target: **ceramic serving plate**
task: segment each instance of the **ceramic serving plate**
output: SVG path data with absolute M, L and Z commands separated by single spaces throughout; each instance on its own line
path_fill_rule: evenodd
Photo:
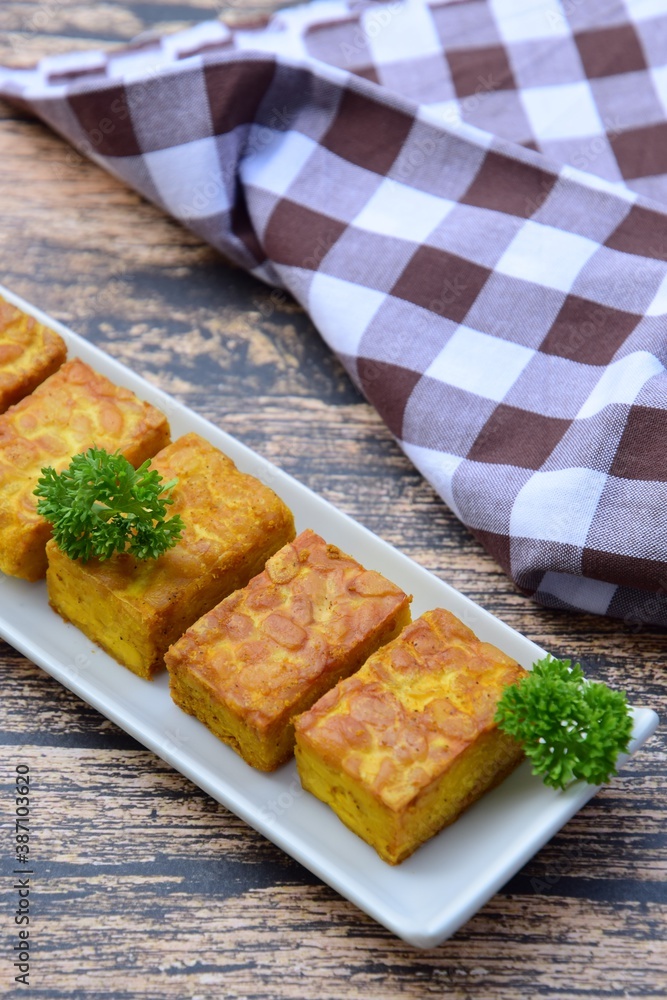
M 417 947 L 433 947 L 451 935 L 595 794 L 598 789 L 578 782 L 563 792 L 552 791 L 531 775 L 527 763 L 398 867 L 389 867 L 367 845 L 345 827 L 328 807 L 301 789 L 294 762 L 269 775 L 254 770 L 196 720 L 182 712 L 170 699 L 166 674 L 150 684 L 116 663 L 49 608 L 44 583 L 30 584 L 0 574 L 0 634 L 17 649 L 171 765 L 387 928 Z M 194 430 L 230 456 L 240 468 L 269 484 L 294 511 L 298 532 L 309 526 L 370 568 L 377 569 L 413 595 L 413 618 L 438 605 L 451 610 L 478 634 L 529 668 L 545 651 L 477 605 L 224 432 L 170 398 L 119 363 L 1 286 L 0 294 L 57 331 L 66 339 L 70 357 L 78 356 L 119 385 L 124 385 L 168 414 L 173 438 Z M 654 732 L 659 719 L 651 709 L 635 708 L 632 753 Z

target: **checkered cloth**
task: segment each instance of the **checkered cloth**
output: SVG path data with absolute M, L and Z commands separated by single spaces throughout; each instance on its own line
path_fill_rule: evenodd
M 262 29 L 231 31 L 218 21 L 108 54 L 96 52 L 46 59 L 34 70 L 0 72 L 0 92 L 31 109 L 84 152 L 257 276 L 297 297 L 416 466 L 523 590 L 545 605 L 619 616 L 631 624 L 667 624 L 667 214 L 667 34 L 665 0 L 487 0 L 348 5 L 337 0 L 283 12 Z

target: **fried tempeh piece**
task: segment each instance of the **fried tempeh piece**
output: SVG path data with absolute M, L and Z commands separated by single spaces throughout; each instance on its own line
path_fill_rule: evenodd
M 526 675 L 522 667 L 494 646 L 479 641 L 471 630 L 450 612 L 436 608 L 413 622 L 398 638 L 377 652 L 358 673 L 341 683 L 295 721 L 297 763 L 303 787 L 330 805 L 345 824 L 372 846 L 390 864 L 400 863 L 489 789 L 499 783 L 523 758 L 521 746 L 498 729 L 493 719 L 497 703 L 505 687 Z
M 10 303 L 0 296 L 0 414 L 29 394 L 64 363 L 67 353 L 66 345 L 59 335 Z
M 0 416 L 0 571 L 32 581 L 44 576 L 47 565 L 45 546 L 51 534 L 50 525 L 36 512 L 37 498 L 32 495 L 44 466 L 52 466 L 59 472 L 68 465 L 72 457 L 94 445 L 112 452 L 119 450 L 136 467 L 169 442 L 169 427 L 166 417 L 153 406 L 140 400 L 130 390 L 118 387 L 79 359 L 74 359 L 66 363 L 31 394 Z
M 255 768 L 273 770 L 292 756 L 294 741 L 291 717 L 309 706 L 342 677 L 352 673 L 383 643 L 394 637 L 410 620 L 409 597 L 399 588 L 375 571 L 370 571 L 308 529 L 268 561 L 265 571 L 198 621 L 167 653 L 166 660 L 170 675 L 172 697 L 181 708 L 197 717 Z
M 167 517 L 180 514 L 186 526 L 182 537 L 175 546 L 156 559 L 140 561 L 124 553 L 101 562 L 94 558 L 85 563 L 68 558 L 51 539 L 47 547 L 49 563 L 47 583 L 51 605 L 117 660 L 147 680 L 163 667 L 165 650 L 198 618 L 260 571 L 268 558 L 295 535 L 292 513 L 271 489 L 250 475 L 241 473 L 227 456 L 195 433 L 188 433 L 163 450 L 150 462 L 166 482 L 177 476 Z

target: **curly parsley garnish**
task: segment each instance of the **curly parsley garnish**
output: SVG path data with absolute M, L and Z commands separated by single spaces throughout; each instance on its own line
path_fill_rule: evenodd
M 165 519 L 167 506 L 174 502 L 170 495 L 178 479 L 164 483 L 157 470 L 148 471 L 148 459 L 136 471 L 129 461 L 119 453 L 111 454 L 100 448 L 95 447 L 73 457 L 68 468 L 59 473 L 50 467 L 43 468 L 35 493 L 40 499 L 36 511 L 52 524 L 54 537 L 60 549 L 72 558 L 86 561 L 95 556 L 104 561 L 115 553 L 127 553 L 139 559 L 156 558 L 177 543 L 185 526 L 179 515 Z
M 618 754 L 627 751 L 632 729 L 632 720 L 625 694 L 611 689 L 603 683 L 587 682 L 579 664 L 572 666 L 570 660 L 560 660 L 548 656 L 536 663 L 528 676 L 505 689 L 499 701 L 495 718 L 501 729 L 521 742 L 532 765 L 534 774 L 542 776 L 544 783 L 554 788 L 564 789 L 573 779 L 582 779 L 591 784 L 601 784 L 617 773 L 615 765 Z

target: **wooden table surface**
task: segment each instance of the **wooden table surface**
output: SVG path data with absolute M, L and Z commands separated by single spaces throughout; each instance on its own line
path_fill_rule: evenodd
M 13 821 L 13 777 L 16 764 L 26 762 L 32 774 L 33 940 L 30 993 L 40 997 L 193 1000 L 398 998 L 667 997 L 667 808 L 664 728 L 546 847 L 450 940 L 433 951 L 416 951 L 386 931 L 7 645 L 0 643 L 0 740 L 3 764 L 2 817 Z M 666 633 L 618 621 L 542 610 L 521 595 L 409 464 L 371 407 L 361 398 L 301 310 L 291 302 L 272 302 L 269 289 L 224 262 L 214 251 L 97 167 L 73 154 L 63 141 L 26 115 L 3 104 L 0 108 L 0 280 L 292 474 L 436 574 L 553 652 L 579 657 L 590 676 L 627 689 L 633 703 L 653 706 L 667 719 Z M 172 29 L 222 11 L 216 0 L 85 3 L 81 0 L 4 0 L 0 9 L 0 61 L 25 64 L 43 54 L 118 43 L 148 28 Z M 14 983 L 10 829 L 3 821 L 3 903 L 0 981 L 9 997 L 29 992 Z M 231 19 L 249 11 L 243 0 L 224 11 Z

